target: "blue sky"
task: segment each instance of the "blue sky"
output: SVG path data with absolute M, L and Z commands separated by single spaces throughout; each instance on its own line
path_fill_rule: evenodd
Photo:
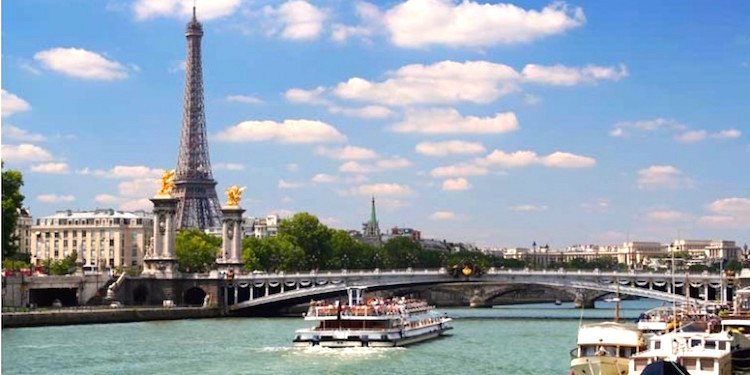
M 243 205 L 251 216 L 309 211 L 333 227 L 358 228 L 369 216 L 369 196 L 376 195 L 382 229 L 404 225 L 422 230 L 425 236 L 473 242 L 487 246 L 530 246 L 532 241 L 560 246 L 578 243 L 618 243 L 627 239 L 667 241 L 677 237 L 750 241 L 750 122 L 750 3 L 719 4 L 707 2 L 560 2 L 528 1 L 509 3 L 438 0 L 413 0 L 401 2 L 197 0 L 199 20 L 204 24 L 203 52 L 205 97 L 210 154 L 219 195 L 232 184 L 247 185 Z M 156 189 L 154 178 L 176 164 L 183 100 L 185 44 L 184 31 L 192 0 L 70 1 L 25 0 L 5 3 L 2 8 L 2 155 L 7 167 L 24 171 L 26 203 L 37 217 L 60 209 L 145 208 Z

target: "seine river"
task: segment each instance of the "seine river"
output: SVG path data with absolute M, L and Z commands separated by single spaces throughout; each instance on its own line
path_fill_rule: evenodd
M 569 375 L 569 352 L 575 345 L 581 312 L 567 303 L 560 306 L 541 304 L 506 306 L 489 309 L 439 309 L 454 317 L 452 336 L 405 348 L 385 349 L 295 349 L 290 346 L 294 330 L 311 325 L 300 318 L 241 318 L 9 329 L 2 330 L 2 374 L 379 374 L 502 374 Z M 623 301 L 621 311 L 622 320 L 634 321 L 641 312 L 661 304 L 652 300 Z M 598 302 L 596 309 L 583 311 L 584 323 L 596 320 L 612 320 L 614 304 Z

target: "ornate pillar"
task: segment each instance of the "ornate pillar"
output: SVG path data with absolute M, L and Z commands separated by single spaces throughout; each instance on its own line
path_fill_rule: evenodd
M 242 258 L 242 215 L 246 211 L 239 206 L 240 195 L 245 188 L 239 188 L 236 185 L 226 191 L 229 199 L 225 206 L 222 207 L 222 238 L 221 255 L 217 263 L 219 270 L 225 272 L 231 270 L 236 274 L 240 273 L 244 265 Z
M 178 277 L 179 273 L 175 253 L 175 245 L 176 233 L 174 220 L 178 199 L 174 198 L 168 194 L 160 194 L 150 199 L 154 205 L 153 211 L 154 217 L 154 229 L 152 245 L 144 259 L 144 269 L 143 274 L 153 276 L 159 278 L 171 278 Z

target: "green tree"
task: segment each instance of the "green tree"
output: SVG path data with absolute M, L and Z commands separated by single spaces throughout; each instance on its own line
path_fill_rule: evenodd
M 45 272 L 50 275 L 58 275 L 58 276 L 70 274 L 75 271 L 77 254 L 75 250 L 73 252 L 64 258 L 59 260 L 48 259 L 42 260 L 42 265 Z
M 391 268 L 398 268 L 415 267 L 419 262 L 422 249 L 420 244 L 406 237 L 395 237 L 390 239 L 383 245 L 383 249 L 386 255 L 386 267 Z
M 15 256 L 18 250 L 15 233 L 19 210 L 22 208 L 24 197 L 19 190 L 23 185 L 23 180 L 21 172 L 17 170 L 2 170 L 2 257 L 6 258 Z M 4 168 L 4 162 L 1 167 Z
M 331 232 L 324 224 L 320 223 L 317 217 L 308 213 L 304 212 L 295 214 L 293 217 L 282 220 L 279 226 L 279 232 L 278 237 L 291 243 L 303 250 L 307 267 L 313 269 L 325 268 L 332 255 L 331 240 Z
M 742 263 L 736 259 L 732 259 L 727 262 L 724 268 L 728 270 L 732 270 L 733 271 L 738 272 L 742 270 Z
M 207 234 L 197 229 L 182 230 L 176 235 L 175 251 L 178 262 L 179 270 L 183 272 L 207 272 L 215 262 L 219 250 L 221 246 L 221 238 Z
M 250 238 L 243 240 L 243 258 L 246 270 L 263 270 L 267 272 L 288 271 L 297 271 L 305 269 L 305 253 L 300 247 L 283 237 L 278 236 L 262 239 Z

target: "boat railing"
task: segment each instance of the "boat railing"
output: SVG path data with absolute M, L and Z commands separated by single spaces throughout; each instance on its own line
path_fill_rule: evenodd
M 306 316 L 311 317 L 351 316 L 364 317 L 401 316 L 402 315 L 428 311 L 435 306 L 430 306 L 423 302 L 413 302 L 409 303 L 364 305 L 336 305 L 310 306 Z

